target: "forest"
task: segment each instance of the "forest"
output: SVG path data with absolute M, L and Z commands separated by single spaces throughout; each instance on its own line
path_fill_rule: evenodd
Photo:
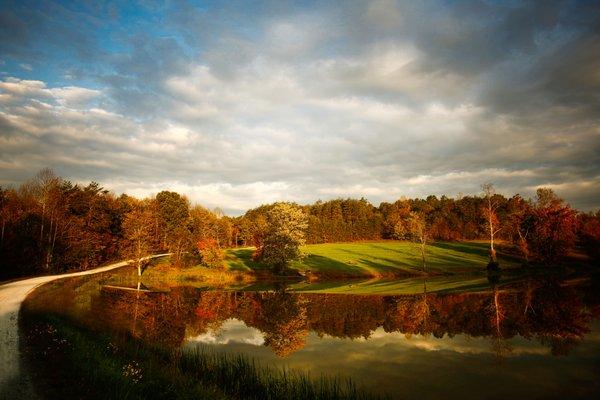
M 56 175 L 46 168 L 17 188 L 0 187 L 0 279 L 94 268 L 112 260 L 164 251 L 173 252 L 172 262 L 181 267 L 197 262 L 198 249 L 212 242 L 219 248 L 250 246 L 260 247 L 268 229 L 268 212 L 276 203 L 256 207 L 237 217 L 226 216 L 219 209 L 211 210 L 190 202 L 184 195 L 165 190 L 149 198 L 140 199 L 124 194 L 117 196 L 94 181 L 86 185 L 75 184 Z M 556 265 L 576 248 L 592 259 L 598 258 L 600 245 L 600 211 L 586 213 L 575 210 L 548 188 L 538 188 L 536 199 L 526 199 L 517 194 L 510 197 L 498 194 L 488 185 L 488 191 L 479 196 L 439 197 L 432 195 L 424 199 L 399 199 L 393 203 L 385 202 L 376 207 L 365 199 L 337 199 L 306 205 L 296 205 L 306 217 L 305 242 L 309 244 L 377 240 L 410 240 L 415 232 L 409 228 L 415 218 L 422 222 L 421 236 L 433 241 L 489 240 L 490 232 L 503 241 L 512 245 L 526 263 Z

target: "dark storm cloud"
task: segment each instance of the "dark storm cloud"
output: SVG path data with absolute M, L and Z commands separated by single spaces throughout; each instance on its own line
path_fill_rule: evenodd
M 142 195 L 170 187 L 210 206 L 220 205 L 233 212 L 278 199 L 305 201 L 341 196 L 365 196 L 375 202 L 411 195 L 477 193 L 481 182 L 494 181 L 501 191 L 530 195 L 539 184 L 553 187 L 576 206 L 588 209 L 599 207 L 600 148 L 599 131 L 600 56 L 598 7 L 591 2 L 398 2 L 382 0 L 308 5 L 276 2 L 235 2 L 202 4 L 143 2 L 135 6 L 97 3 L 8 3 L 0 8 L 0 67 L 5 77 L 0 85 L 1 184 L 16 183 L 48 164 L 73 180 L 99 180 L 109 187 Z M 17 65 L 32 64 L 32 72 Z

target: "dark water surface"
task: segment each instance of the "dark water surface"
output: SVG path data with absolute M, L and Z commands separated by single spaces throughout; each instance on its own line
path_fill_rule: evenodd
M 188 349 L 199 346 L 217 351 L 245 354 L 266 365 L 309 371 L 314 376 L 326 374 L 352 378 L 357 384 L 373 392 L 388 393 L 392 398 L 421 399 L 456 398 L 595 398 L 600 392 L 600 296 L 597 285 L 590 278 L 528 277 L 489 283 L 487 277 L 472 279 L 461 288 L 455 277 L 447 282 L 415 280 L 399 282 L 343 282 L 313 285 L 303 284 L 293 286 L 262 284 L 244 288 L 218 288 L 161 285 L 159 290 L 115 280 L 115 275 L 107 275 L 70 279 L 52 283 L 38 289 L 28 301 L 25 307 L 64 314 L 94 329 L 129 334 L 152 345 Z M 387 294 L 368 294 L 369 290 L 379 293 L 383 284 Z

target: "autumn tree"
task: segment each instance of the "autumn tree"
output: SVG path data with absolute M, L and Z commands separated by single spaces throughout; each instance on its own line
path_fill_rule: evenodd
M 590 256 L 596 259 L 600 258 L 600 210 L 595 212 L 583 213 L 578 216 L 578 242 L 587 252 Z
M 514 195 L 508 202 L 507 234 L 509 234 L 512 241 L 519 249 L 524 258 L 527 263 L 530 261 L 530 251 L 528 242 L 529 242 L 531 233 L 532 225 L 531 221 L 532 215 L 530 202 L 525 200 L 519 195 Z
M 239 217 L 234 220 L 234 224 L 236 232 L 236 235 L 234 243 L 237 247 L 239 245 L 246 246 L 252 242 L 252 225 L 248 219 L 243 217 Z
M 262 245 L 258 248 L 258 257 L 261 261 L 270 266 L 278 273 L 282 273 L 288 262 L 297 259 L 300 255 L 300 248 L 305 242 L 305 231 L 307 227 L 307 216 L 300 207 L 295 204 L 289 203 L 276 203 L 267 213 L 267 219 L 268 229 Z
M 532 233 L 529 238 L 528 245 L 534 253 L 538 261 L 549 264 L 555 263 L 557 261 L 571 250 L 575 243 L 577 224 L 577 216 L 575 211 L 561 199 L 550 188 L 538 188 L 536 201 L 532 209 L 532 217 L 528 220 Z
M 44 168 L 37 173 L 35 177 L 26 183 L 23 188 L 31 195 L 35 202 L 39 219 L 39 238 L 38 245 L 43 255 L 44 259 L 42 263 L 44 270 L 50 270 L 53 261 L 54 251 L 61 223 L 63 222 L 65 199 L 61 190 L 62 181 L 50 168 Z
M 190 217 L 189 224 L 192 234 L 194 242 L 197 243 L 202 240 L 209 239 L 217 240 L 217 230 L 216 226 L 217 218 L 211 211 L 199 205 L 194 205 L 189 212 Z
M 132 209 L 125 217 L 122 224 L 124 236 L 126 243 L 124 247 L 124 254 L 132 258 L 133 262 L 137 267 L 138 271 L 138 276 L 142 275 L 144 264 L 144 258 L 151 252 L 151 243 L 153 239 L 152 231 L 153 223 L 153 216 L 151 211 L 147 204 L 139 204 Z
M 223 268 L 223 253 L 218 243 L 215 239 L 211 238 L 206 238 L 201 240 L 197 243 L 197 247 L 201 260 L 202 265 L 211 268 L 215 268 L 219 269 Z
M 120 228 L 118 220 L 118 203 L 109 191 L 103 188 L 97 182 L 92 182 L 84 187 L 68 184 L 67 189 L 69 212 L 71 219 L 67 234 L 69 243 L 77 250 L 70 250 L 71 255 L 75 257 L 74 263 L 78 263 L 80 268 L 86 269 L 94 267 L 105 260 L 118 255 L 118 232 Z
M 186 198 L 175 192 L 163 191 L 156 195 L 156 200 L 161 223 L 164 233 L 164 245 L 173 253 L 172 258 L 175 264 L 180 265 L 185 252 L 192 247 L 191 234 L 189 227 L 189 204 Z

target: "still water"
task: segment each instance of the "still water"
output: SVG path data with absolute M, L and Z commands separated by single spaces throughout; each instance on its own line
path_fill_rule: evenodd
M 25 306 L 66 315 L 96 330 L 127 334 L 153 345 L 188 350 L 199 346 L 217 351 L 247 354 L 261 364 L 310 372 L 316 378 L 321 374 L 352 378 L 361 387 L 373 392 L 389 394 L 391 398 L 438 399 L 438 398 L 595 398 L 600 393 L 600 298 L 598 288 L 590 278 L 528 277 L 460 287 L 414 279 L 392 287 L 385 294 L 367 294 L 372 286 L 374 292 L 382 283 L 338 282 L 325 285 L 261 285 L 246 287 L 222 288 L 163 285 L 158 290 L 147 285 L 133 286 L 114 279 L 110 274 L 54 282 L 38 289 Z M 394 293 L 393 287 L 411 288 Z

